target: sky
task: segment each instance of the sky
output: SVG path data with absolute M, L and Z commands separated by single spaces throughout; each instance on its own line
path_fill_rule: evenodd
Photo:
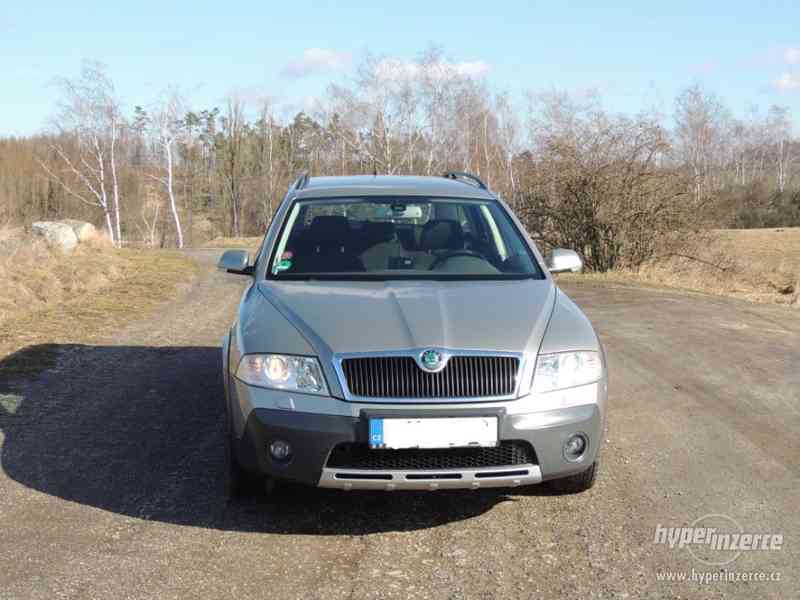
M 466 75 L 485 79 L 493 89 L 507 91 L 521 108 L 527 92 L 561 90 L 579 94 L 596 89 L 609 111 L 631 113 L 650 108 L 670 116 L 677 93 L 696 82 L 720 96 L 736 116 L 746 116 L 755 105 L 764 113 L 773 103 L 791 108 L 797 132 L 800 124 L 800 0 L 761 1 L 579 2 L 560 1 L 454 2 L 440 0 L 388 2 L 252 1 L 219 2 L 154 0 L 88 2 L 84 0 L 6 0 L 0 10 L 0 135 L 25 135 L 44 130 L 54 110 L 57 77 L 77 77 L 83 60 L 97 60 L 107 65 L 126 110 L 153 103 L 168 85 L 177 87 L 195 110 L 222 105 L 227 94 L 235 93 L 247 100 L 268 96 L 285 116 L 312 105 L 332 81 L 347 81 L 365 51 L 403 64 L 413 60 L 432 44 L 442 48 L 449 62 Z

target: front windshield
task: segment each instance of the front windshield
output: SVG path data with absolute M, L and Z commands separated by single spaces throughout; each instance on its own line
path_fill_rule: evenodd
M 409 197 L 297 200 L 289 213 L 272 257 L 268 276 L 278 279 L 346 278 L 385 279 L 403 278 L 502 279 L 538 278 L 544 277 L 530 250 L 504 209 L 495 201 Z

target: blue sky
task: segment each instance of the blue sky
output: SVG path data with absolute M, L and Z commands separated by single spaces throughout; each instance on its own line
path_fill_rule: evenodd
M 674 0 L 670 2 L 446 2 L 441 0 L 390 2 L 280 2 L 241 0 L 237 2 L 171 1 L 102 2 L 36 0 L 2 3 L 0 17 L 0 134 L 28 134 L 42 129 L 53 110 L 54 77 L 78 75 L 83 59 L 99 60 L 107 64 L 127 109 L 151 103 L 167 85 L 177 85 L 195 109 L 220 105 L 227 93 L 237 91 L 246 97 L 271 96 L 287 113 L 324 94 L 328 82 L 350 77 L 353 65 L 365 50 L 403 60 L 413 60 L 431 43 L 441 46 L 450 60 L 485 78 L 493 88 L 509 91 L 522 106 L 525 91 L 560 89 L 576 92 L 597 87 L 608 109 L 627 113 L 653 106 L 670 115 L 675 95 L 684 87 L 698 81 L 722 97 L 735 114 L 745 115 L 753 104 L 765 111 L 772 103 L 791 107 L 796 125 L 800 120 L 800 1 L 712 2 Z

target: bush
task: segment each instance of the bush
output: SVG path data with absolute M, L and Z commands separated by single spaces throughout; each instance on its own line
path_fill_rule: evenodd
M 680 170 L 669 168 L 671 147 L 668 134 L 656 121 L 646 118 L 609 117 L 602 112 L 559 109 L 561 116 L 556 118 L 552 106 L 536 133 L 536 149 L 514 202 L 529 231 L 546 247 L 564 247 L 574 249 L 581 254 L 588 270 L 604 271 L 620 267 L 635 268 L 676 244 L 699 225 L 702 210 L 691 192 L 690 183 Z

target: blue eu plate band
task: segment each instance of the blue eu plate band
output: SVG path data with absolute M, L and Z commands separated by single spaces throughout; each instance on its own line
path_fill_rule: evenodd
M 372 447 L 382 447 L 384 443 L 383 438 L 383 420 L 381 417 L 376 419 L 370 419 L 369 424 L 369 445 Z

